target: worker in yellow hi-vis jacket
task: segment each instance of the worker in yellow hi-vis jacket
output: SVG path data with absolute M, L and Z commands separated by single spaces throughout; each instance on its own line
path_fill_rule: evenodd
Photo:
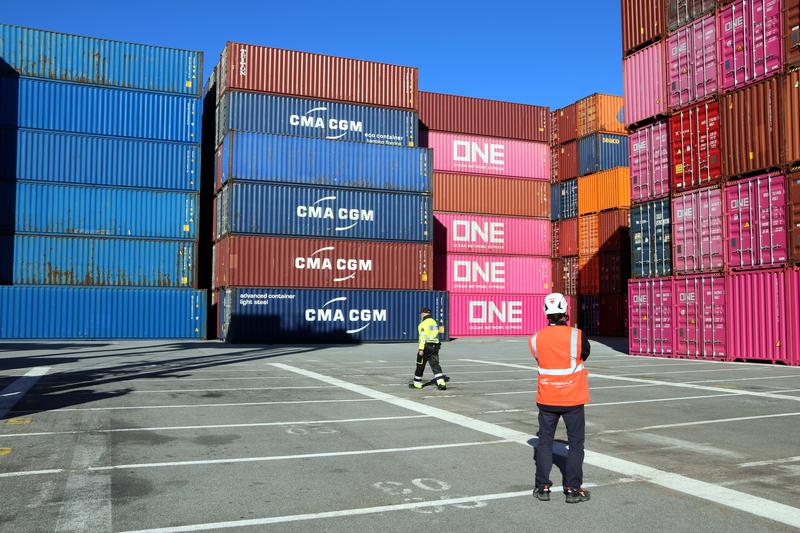
M 436 321 L 432 318 L 430 308 L 424 307 L 420 312 L 421 321 L 418 327 L 419 338 L 416 365 L 413 381 L 409 384 L 409 388 L 421 389 L 423 386 L 422 378 L 426 364 L 430 363 L 431 369 L 435 374 L 434 379 L 439 390 L 446 390 L 446 381 L 439 362 L 439 352 L 440 348 L 439 331 L 439 327 Z

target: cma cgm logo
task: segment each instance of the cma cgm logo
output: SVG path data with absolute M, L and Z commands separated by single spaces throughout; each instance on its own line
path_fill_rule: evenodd
M 300 205 L 296 207 L 296 216 L 300 218 L 321 219 L 338 221 L 344 225 L 335 227 L 335 231 L 345 231 L 351 229 L 361 222 L 373 222 L 375 219 L 375 212 L 371 210 L 343 207 L 337 207 L 335 203 L 338 197 L 334 196 L 320 198 L 320 199 L 310 205 Z M 328 202 L 334 202 L 333 206 Z
M 358 272 L 369 271 L 373 271 L 373 260 L 370 259 L 329 257 L 324 254 L 335 252 L 335 247 L 331 246 L 318 249 L 307 257 L 296 257 L 294 261 L 294 267 L 299 270 L 325 271 L 334 272 L 340 277 L 333 277 L 333 282 L 343 282 L 355 278 Z
M 488 222 L 480 223 L 476 221 L 465 221 L 455 220 L 453 223 L 453 239 L 455 242 L 486 243 L 504 243 L 504 222 Z
M 475 261 L 454 261 L 453 267 L 454 271 L 454 282 L 480 282 L 505 283 L 505 262 L 491 262 L 487 261 L 482 263 Z
M 330 131 L 325 138 L 331 140 L 342 138 L 349 132 L 354 132 L 363 133 L 364 127 L 362 122 L 336 118 L 331 118 L 318 115 L 327 113 L 328 107 L 316 107 L 308 111 L 303 115 L 290 115 L 289 122 L 292 127 L 309 128 Z
M 247 76 L 247 65 L 248 53 L 246 48 L 241 48 L 239 55 L 239 71 L 241 76 Z
M 453 143 L 453 160 L 458 162 L 481 163 L 496 165 L 504 165 L 504 154 L 505 146 L 502 144 L 485 143 L 481 144 L 475 142 L 454 140 Z
M 520 301 L 504 301 L 500 302 L 484 301 L 469 301 L 469 322 L 473 324 L 513 324 L 522 323 L 523 319 L 523 303 Z
M 347 297 L 339 297 L 330 300 L 317 309 L 305 309 L 305 320 L 309 322 L 330 322 L 348 324 L 346 333 L 351 334 L 357 333 L 363 331 L 375 322 L 387 322 L 387 309 L 348 309 L 340 307 L 345 305 L 347 301 Z

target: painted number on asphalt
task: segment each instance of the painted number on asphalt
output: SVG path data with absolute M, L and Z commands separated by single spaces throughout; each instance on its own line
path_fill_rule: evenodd
M 391 496 L 406 496 L 403 500 L 406 503 L 430 501 L 422 496 L 415 496 L 415 491 L 431 492 L 438 493 L 440 499 L 447 499 L 465 497 L 464 495 L 449 493 L 451 485 L 444 481 L 432 478 L 417 478 L 410 481 L 411 488 L 403 483 L 395 481 L 385 481 L 376 483 L 372 486 Z M 428 507 L 413 509 L 414 512 L 425 514 L 434 514 L 444 512 L 445 506 L 437 505 Z M 471 509 L 485 507 L 488 503 L 481 501 L 459 503 L 451 506 L 452 507 L 463 509 Z
M 291 435 L 304 436 L 315 434 L 316 435 L 335 434 L 340 432 L 338 430 L 324 426 L 309 426 L 305 427 L 301 426 L 293 426 L 286 428 L 286 433 Z

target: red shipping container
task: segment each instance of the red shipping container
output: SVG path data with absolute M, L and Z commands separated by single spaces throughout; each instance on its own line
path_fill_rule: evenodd
M 611 253 L 603 253 L 599 254 L 599 272 L 600 282 L 599 293 L 602 295 L 612 295 L 625 294 L 630 274 L 631 269 L 629 252 L 615 252 Z
M 559 241 L 558 250 L 558 256 L 563 257 L 578 255 L 579 251 L 578 242 L 578 218 L 571 218 L 558 221 L 558 237 Z
M 417 68 L 260 46 L 228 42 L 222 54 L 220 65 L 221 69 L 219 95 L 226 90 L 242 90 L 356 103 L 406 109 L 417 109 L 418 72 Z
M 548 130 L 548 108 L 539 106 L 420 91 L 419 96 L 419 119 L 430 130 L 494 137 L 509 138 L 549 143 L 550 137 Z
M 579 174 L 579 166 L 577 141 L 573 141 L 561 145 L 557 152 L 558 162 L 558 181 L 562 181 L 577 178 Z
M 629 139 L 629 149 L 631 188 L 631 200 L 638 202 L 659 198 L 668 195 L 670 188 L 670 142 L 667 120 L 662 120 L 642 127 L 631 133 Z
M 675 352 L 675 329 L 673 296 L 673 281 L 668 278 L 653 278 L 640 280 L 630 280 L 629 285 L 628 301 L 629 305 L 629 350 L 632 355 L 646 355 L 666 357 L 672 357 Z
M 395 243 L 371 241 L 245 236 L 236 235 L 223 238 L 215 244 L 213 253 L 214 287 L 304 287 L 358 289 L 397 289 L 428 290 L 432 288 L 433 249 L 430 244 Z
M 599 254 L 584 256 L 579 256 L 579 275 L 578 279 L 579 283 L 578 292 L 582 295 L 598 295 L 600 292 L 600 261 Z
M 557 119 L 559 142 L 560 143 L 564 144 L 577 138 L 577 104 L 573 103 L 566 107 L 556 111 Z
M 727 360 L 726 339 L 726 303 L 725 280 L 723 276 L 714 274 L 679 278 L 674 279 L 674 298 L 676 327 L 676 354 L 685 357 L 703 359 Z
M 713 187 L 684 193 L 672 198 L 673 262 L 673 270 L 677 273 L 690 273 L 709 272 L 722 270 L 725 264 L 725 222 L 723 205 L 724 201 L 721 188 Z
M 598 218 L 598 227 L 599 249 L 602 252 L 630 251 L 630 209 L 616 209 L 599 213 Z
M 592 255 L 599 252 L 600 246 L 598 220 L 598 215 L 589 215 L 581 216 L 578 221 L 579 233 L 579 255 L 586 256 Z
M 599 298 L 599 335 L 607 337 L 626 337 L 628 334 L 628 323 L 627 294 L 616 294 L 614 295 L 601 295 Z
M 552 275 L 553 285 L 553 291 L 568 295 L 576 295 L 578 286 L 578 276 L 579 272 L 578 257 L 573 256 L 560 258 L 553 260 L 553 271 Z
M 788 212 L 789 216 L 790 234 L 790 244 L 789 246 L 790 256 L 793 263 L 800 263 L 800 172 L 795 172 L 789 175 L 788 179 L 790 199 Z
M 551 146 L 550 150 L 551 152 L 550 163 L 551 161 L 551 183 L 555 183 L 559 181 L 559 163 L 558 154 L 560 150 L 558 146 Z
M 666 30 L 666 23 L 665 19 L 666 9 L 663 0 L 622 0 L 622 30 L 623 52 L 626 55 L 642 46 L 659 38 Z
M 717 182 L 722 176 L 721 143 L 719 102 L 715 100 L 702 103 L 673 115 L 670 119 L 672 171 L 673 188 L 677 191 L 699 187 Z
M 558 126 L 558 116 L 556 111 L 551 111 L 548 116 L 548 122 L 550 134 L 550 144 L 554 147 L 560 144 L 560 138 Z
M 549 182 L 538 180 L 528 180 L 435 172 L 433 178 L 433 202 L 435 211 L 463 213 L 476 213 L 492 215 L 503 215 L 545 218 L 549 220 L 551 215 L 551 186 Z
M 551 258 L 555 258 L 559 257 L 559 227 L 558 222 L 551 222 L 551 250 L 550 254 Z

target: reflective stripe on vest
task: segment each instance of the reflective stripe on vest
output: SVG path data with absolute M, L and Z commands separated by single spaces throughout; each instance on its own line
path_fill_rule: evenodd
M 535 360 L 536 360 L 538 365 L 539 358 L 538 355 L 538 350 L 536 346 L 536 341 L 538 334 L 536 334 L 532 337 L 531 342 L 531 347 L 533 351 Z
M 578 365 L 578 330 L 573 328 L 571 332 L 570 345 L 570 368 L 562 369 L 542 369 L 541 366 L 538 370 L 539 374 L 543 375 L 560 376 L 565 376 L 584 370 L 584 366 L 582 362 Z M 532 340 L 532 344 L 537 362 L 538 364 L 538 351 L 536 347 L 536 334 Z

